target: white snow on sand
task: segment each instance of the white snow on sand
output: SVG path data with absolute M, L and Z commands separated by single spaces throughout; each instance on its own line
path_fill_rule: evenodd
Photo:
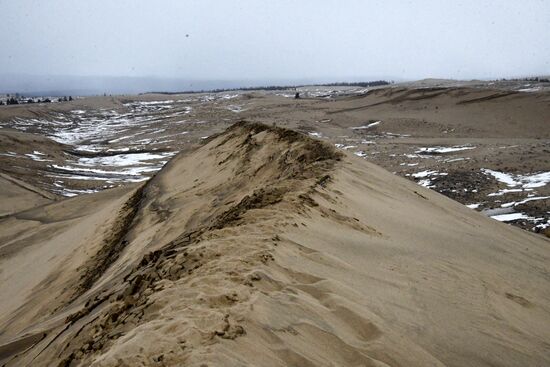
M 417 182 L 420 185 L 424 187 L 430 188 L 433 187 L 433 184 L 430 179 L 425 179 Z
M 512 213 L 508 214 L 503 214 L 492 216 L 490 217 L 498 221 L 506 222 L 521 219 L 526 219 L 530 218 L 526 215 L 522 213 Z
M 455 152 L 460 151 L 475 149 L 477 147 L 467 146 L 460 146 L 446 147 L 439 146 L 435 147 L 421 147 L 414 153 L 425 154 L 442 154 Z
M 471 158 L 458 157 L 460 158 L 449 159 L 444 161 L 444 163 L 448 163 L 460 161 L 468 160 Z
M 413 177 L 418 178 L 427 177 L 433 174 L 436 174 L 437 172 L 438 171 L 433 171 L 425 170 L 427 171 L 423 171 L 412 174 Z
M 348 150 L 350 149 L 357 148 L 357 146 L 353 145 L 347 145 L 339 143 L 336 143 L 335 146 L 336 148 L 344 150 Z
M 64 189 L 59 191 L 60 194 L 66 197 L 72 197 L 84 194 L 88 194 L 93 193 L 100 191 L 101 190 L 96 190 L 90 189 L 84 190 L 68 189 Z
M 486 195 L 491 197 L 494 196 L 501 196 L 507 193 L 521 192 L 526 191 L 532 191 L 532 189 L 502 189 L 497 192 Z
M 237 105 L 230 105 L 226 107 L 228 108 L 227 109 L 235 113 L 239 113 L 247 110 L 243 109 L 243 106 Z
M 426 170 L 427 171 L 423 171 L 411 174 L 410 176 L 417 178 L 422 178 L 432 176 L 445 176 L 449 174 L 447 173 L 439 173 L 438 171 L 434 171 Z
M 538 224 L 534 227 L 540 230 L 543 230 L 549 227 L 550 227 L 550 220 L 547 221 L 539 224 Z M 544 218 L 540 218 L 541 221 L 544 221 Z
M 123 104 L 126 106 L 131 106 L 140 105 L 144 106 L 157 105 L 170 104 L 176 102 L 173 100 L 164 100 L 160 101 L 137 101 L 129 103 Z
M 380 121 L 375 121 L 377 122 L 373 122 L 366 125 L 356 127 L 352 127 L 349 129 L 355 130 L 368 129 L 377 126 L 382 122 Z
M 232 99 L 236 98 L 240 96 L 239 94 L 226 94 L 220 97 L 223 99 Z
M 520 205 L 531 201 L 544 200 L 549 199 L 550 197 L 550 196 L 545 196 L 541 197 L 530 197 L 526 199 L 516 202 L 512 202 L 503 204 L 500 206 L 504 208 Z
M 428 170 L 424 170 L 426 171 L 423 171 L 411 174 L 407 174 L 404 176 L 411 176 L 418 179 L 418 178 L 422 178 L 421 180 L 417 181 L 418 184 L 425 187 L 430 188 L 431 188 L 435 187 L 433 183 L 428 177 L 435 176 L 445 176 L 449 174 L 447 173 L 441 173 L 437 171 Z
M 537 92 L 541 90 L 543 88 L 537 87 L 532 87 L 530 88 L 525 88 L 519 89 L 516 91 L 523 92 Z
M 64 155 L 65 161 L 55 164 L 50 161 L 48 176 L 58 177 L 64 180 L 59 180 L 55 186 L 61 194 L 69 196 L 90 192 L 90 190 L 72 190 L 67 180 L 76 180 L 107 181 L 107 183 L 136 182 L 146 180 L 155 172 L 161 169 L 176 152 L 172 147 L 171 152 L 139 152 L 145 144 L 160 144 L 174 141 L 174 136 L 189 134 L 173 124 L 183 125 L 186 121 L 177 116 L 190 114 L 193 108 L 184 103 L 198 100 L 203 96 L 189 100 L 132 101 L 115 109 L 75 109 L 64 113 L 54 112 L 41 119 L 14 118 L 10 121 L 0 122 L 1 128 L 6 126 L 50 137 L 54 141 L 71 146 Z M 31 159 L 35 161 L 49 161 L 50 157 L 39 151 L 18 155 L 14 153 L 0 153 L 10 157 Z M 231 99 L 239 95 L 215 94 L 212 99 Z M 235 109 L 243 110 L 240 105 Z M 100 190 L 106 187 L 96 187 Z
M 62 166 L 53 164 L 55 165 L 50 166 L 64 172 L 69 173 L 84 173 L 97 174 L 97 177 L 105 177 L 128 176 L 139 176 L 143 173 L 159 171 L 160 167 L 128 167 L 125 169 L 119 169 L 115 171 L 98 169 L 90 168 L 84 168 L 72 166 Z
M 511 187 L 517 186 L 519 183 L 518 181 L 514 180 L 513 176 L 505 173 L 500 172 L 487 169 L 482 169 L 482 170 L 485 174 L 489 174 L 493 176 L 498 181 L 506 184 Z
M 160 159 L 164 159 L 171 156 L 175 154 L 171 152 L 169 153 L 160 153 L 156 154 L 152 153 L 138 153 L 122 154 L 111 156 L 87 158 L 80 158 L 77 163 L 78 165 L 83 166 L 115 166 L 120 167 L 142 165 L 149 165 L 148 161 Z
M 50 160 L 43 158 L 44 154 L 40 153 L 36 154 L 38 152 L 33 153 L 28 153 L 24 155 L 30 158 L 35 161 L 41 161 L 45 162 L 46 161 L 50 161 Z
M 519 186 L 524 189 L 530 189 L 535 188 L 542 187 L 546 185 L 550 182 L 550 172 L 542 172 L 529 175 L 516 175 L 492 170 L 488 169 L 482 169 L 483 173 L 493 176 L 497 180 L 505 184 L 509 187 L 517 187 Z

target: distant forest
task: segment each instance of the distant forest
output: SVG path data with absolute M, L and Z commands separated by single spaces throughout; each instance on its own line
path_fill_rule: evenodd
M 181 94 L 204 93 L 212 93 L 236 91 L 242 91 L 265 90 L 269 91 L 280 90 L 285 90 L 305 87 L 324 86 L 333 86 L 337 87 L 344 86 L 370 87 L 388 85 L 394 83 L 383 80 L 377 80 L 379 81 L 361 82 L 342 82 L 319 84 L 296 85 L 276 86 L 277 85 L 267 86 L 241 87 L 235 88 L 227 88 L 204 90 L 188 90 L 176 92 L 170 92 L 156 91 L 141 93 L 139 94 L 151 94 L 149 93 L 172 95 Z
M 515 78 L 509 79 L 503 78 L 499 80 L 503 81 L 516 81 L 535 82 L 546 83 L 550 82 L 550 79 L 546 77 L 526 77 L 522 78 Z
M 67 97 L 67 96 L 60 98 L 55 99 L 55 98 L 49 99 L 51 98 L 42 98 L 44 99 L 36 98 L 27 98 L 17 93 L 16 92 L 15 96 L 10 96 L 10 94 L 7 94 L 8 99 L 7 97 L 6 101 L 0 100 L 0 105 L 12 105 L 25 104 L 40 103 L 63 102 L 72 101 L 73 97 L 71 96 Z

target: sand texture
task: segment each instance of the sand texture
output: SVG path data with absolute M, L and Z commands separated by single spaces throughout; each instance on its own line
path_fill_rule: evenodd
M 542 236 L 497 222 L 442 195 L 389 172 L 353 154 L 293 130 L 242 121 L 206 138 L 195 148 L 179 153 L 149 180 L 63 200 L 24 189 L 44 201 L 20 208 L 3 205 L 4 216 L 0 221 L 0 365 L 7 366 L 445 366 L 550 366 L 550 241 Z M 359 107 L 343 107 L 352 115 Z

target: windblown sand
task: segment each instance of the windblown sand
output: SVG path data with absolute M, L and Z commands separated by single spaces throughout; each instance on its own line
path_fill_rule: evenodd
M 220 133 L 241 119 L 289 128 L 334 145 L 337 149 L 354 154 L 393 173 L 418 183 L 485 214 L 532 232 L 550 235 L 550 83 L 527 83 L 519 81 L 469 82 L 427 80 L 376 88 L 344 87 L 299 87 L 302 98 L 294 100 L 295 90 L 182 94 L 149 94 L 136 96 L 88 97 L 69 102 L 7 106 L 0 107 L 0 172 L 33 188 L 25 200 L 26 189 L 20 185 L 18 201 L 12 194 L 14 187 L 0 191 L 0 205 L 8 207 L 10 201 L 18 206 L 2 211 L 6 214 L 33 207 L 36 188 L 51 194 L 52 200 L 95 192 L 149 179 L 177 152 L 194 150 L 207 137 Z M 45 203 L 37 199 L 36 205 Z
M 393 174 L 354 155 L 295 131 L 241 121 L 220 134 L 204 139 L 201 146 L 177 155 L 149 181 L 42 205 L 6 216 L 0 223 L 0 360 L 4 366 L 417 366 L 542 366 L 550 364 L 550 240 L 493 220 L 431 190 Z

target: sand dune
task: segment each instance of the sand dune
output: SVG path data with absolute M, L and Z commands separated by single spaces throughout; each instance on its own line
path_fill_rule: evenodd
M 0 107 L 0 162 L 2 173 L 59 196 L 76 196 L 149 179 L 177 152 L 191 150 L 205 138 L 224 131 L 227 127 L 243 118 L 253 121 L 290 128 L 334 144 L 337 148 L 357 155 L 394 173 L 415 181 L 465 205 L 532 232 L 550 235 L 550 174 L 548 117 L 550 112 L 548 83 L 526 84 L 522 81 L 466 82 L 439 80 L 424 81 L 373 88 L 354 87 L 314 86 L 298 88 L 303 98 L 296 101 L 292 90 L 247 92 L 241 91 L 171 95 L 151 94 L 135 96 L 93 97 L 52 104 L 26 104 Z M 511 186 L 498 177 L 547 177 L 535 187 Z
M 56 199 L 55 195 L 10 176 L 6 174 L 0 173 L 0 185 L 2 188 L 2 200 L 0 204 L 0 217 L 15 213 L 32 207 L 50 202 Z
M 198 149 L 177 155 L 148 182 L 50 203 L 5 217 L 1 222 L 0 279 L 0 327 L 0 360 L 4 366 L 175 366 L 542 366 L 550 364 L 550 325 L 549 240 L 490 219 L 447 198 L 350 154 L 291 130 L 240 121 L 219 135 L 210 136 Z

